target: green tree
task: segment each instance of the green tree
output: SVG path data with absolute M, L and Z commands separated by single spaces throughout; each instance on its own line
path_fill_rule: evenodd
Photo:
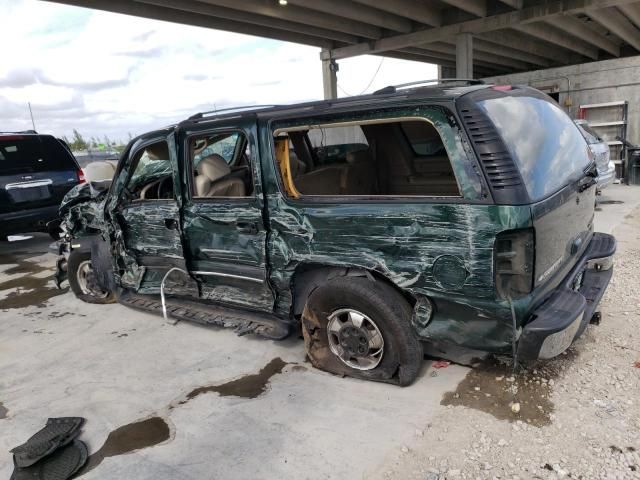
M 75 129 L 73 129 L 73 141 L 69 144 L 71 149 L 75 151 L 84 150 L 88 149 L 87 148 L 87 144 L 86 142 L 80 133 Z

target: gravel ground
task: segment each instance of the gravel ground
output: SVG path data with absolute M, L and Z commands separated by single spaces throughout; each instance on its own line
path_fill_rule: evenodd
M 640 210 L 635 210 L 615 232 L 618 242 L 614 277 L 602 303 L 602 323 L 598 326 L 591 326 L 566 354 L 554 360 L 530 366 L 514 376 L 510 366 L 496 362 L 484 364 L 472 370 L 454 392 L 446 393 L 441 403 L 448 408 L 427 425 L 415 432 L 415 439 L 388 455 L 383 465 L 372 472 L 368 478 L 394 478 L 431 480 L 454 479 L 551 479 L 562 478 L 585 479 L 640 479 L 640 364 L 640 299 L 636 291 L 640 288 Z M 516 415 L 512 408 L 513 403 L 519 403 L 520 410 Z

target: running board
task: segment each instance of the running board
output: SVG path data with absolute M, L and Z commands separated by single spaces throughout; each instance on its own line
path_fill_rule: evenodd
M 235 309 L 218 305 L 204 304 L 182 299 L 166 298 L 166 305 L 167 315 L 177 320 L 186 320 L 208 325 L 213 325 L 228 328 L 233 328 L 239 336 L 250 334 L 255 334 L 268 339 L 279 340 L 286 338 L 290 333 L 291 329 L 289 324 L 272 315 Z M 156 314 L 162 316 L 162 304 L 159 296 L 137 294 L 126 289 L 118 296 L 118 302 L 128 307 L 138 310 Z

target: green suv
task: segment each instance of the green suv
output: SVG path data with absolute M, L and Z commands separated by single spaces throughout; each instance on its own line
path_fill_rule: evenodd
M 254 333 L 276 340 L 301 331 L 310 360 L 316 367 L 342 375 L 406 385 L 416 378 L 423 360 L 423 341 L 443 351 L 456 346 L 496 353 L 515 353 L 519 359 L 546 359 L 560 354 L 586 329 L 611 278 L 615 238 L 593 230 L 596 169 L 587 143 L 566 113 L 546 95 L 528 87 L 455 84 L 402 88 L 389 87 L 373 95 L 295 105 L 250 108 L 197 114 L 179 124 L 134 138 L 122 155 L 113 182 L 83 185 L 71 191 L 62 206 L 65 254 L 58 260 L 58 282 L 68 278 L 75 293 L 86 301 L 101 303 L 112 301 L 177 318 L 236 328 L 239 333 Z

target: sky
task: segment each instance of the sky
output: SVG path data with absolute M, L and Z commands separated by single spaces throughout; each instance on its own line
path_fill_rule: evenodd
M 151 20 L 34 0 L 0 0 L 0 46 L 0 132 L 31 129 L 28 105 L 30 101 L 38 132 L 70 137 L 75 128 L 87 139 L 92 137 L 123 141 L 133 136 L 180 121 L 194 113 L 232 106 L 256 104 L 285 104 L 322 98 L 322 79 L 318 48 L 220 31 Z M 363 56 L 339 61 L 338 83 L 340 96 L 368 93 L 388 85 L 437 77 L 436 66 L 373 56 Z

